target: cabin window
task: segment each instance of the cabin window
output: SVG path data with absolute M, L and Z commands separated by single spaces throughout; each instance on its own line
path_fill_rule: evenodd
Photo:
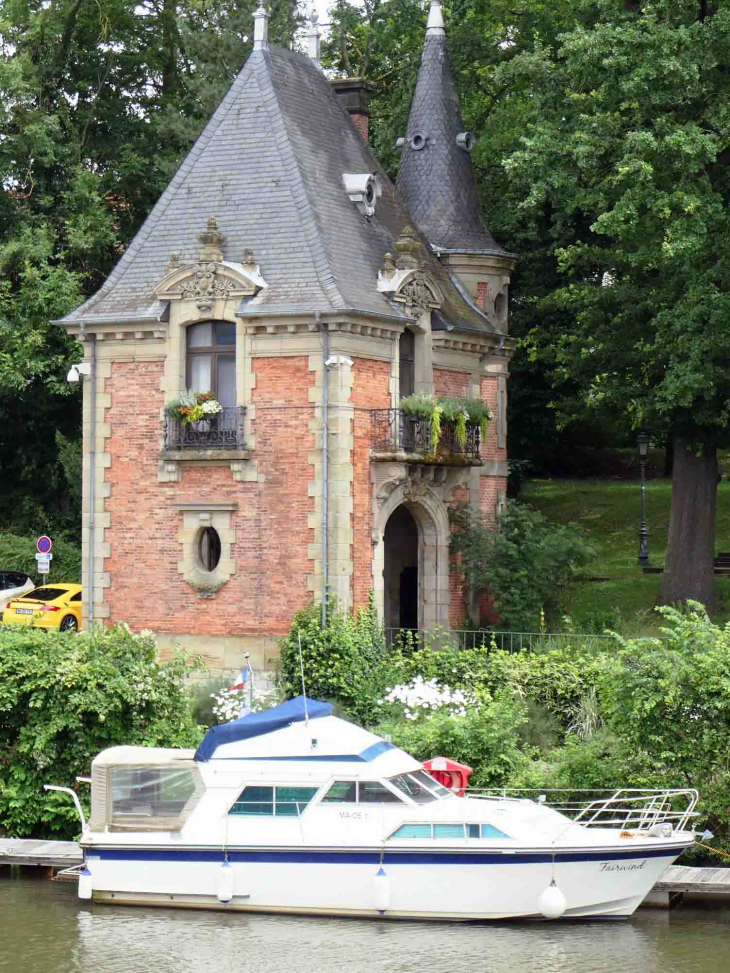
M 179 817 L 188 802 L 194 795 L 196 788 L 192 770 L 169 768 L 115 768 L 112 773 L 111 794 L 111 824 L 128 826 L 137 823 L 140 828 L 157 827 L 162 823 Z
M 509 839 L 509 836 L 500 830 L 488 824 L 481 824 L 481 838 L 496 838 Z
M 465 836 L 465 829 L 463 824 L 434 824 L 434 838 L 458 838 L 463 839 Z
M 318 787 L 276 786 L 269 786 L 247 785 L 231 808 L 229 814 L 248 816 L 277 816 L 296 817 L 302 814 L 304 810 L 318 791 Z
M 394 839 L 430 839 L 432 836 L 432 826 L 429 824 L 404 824 L 399 827 L 390 837 Z
M 390 778 L 390 782 L 397 788 L 418 804 L 425 804 L 443 798 L 452 796 L 450 791 L 441 785 L 433 778 L 424 771 L 417 771 Z
M 498 838 L 510 840 L 508 835 L 490 825 L 471 823 L 465 824 L 403 824 L 389 837 L 393 839 L 433 839 L 454 838 L 458 839 L 471 838 Z
M 381 781 L 335 781 L 331 786 L 323 799 L 322 803 L 402 803 L 399 797 L 391 791 Z

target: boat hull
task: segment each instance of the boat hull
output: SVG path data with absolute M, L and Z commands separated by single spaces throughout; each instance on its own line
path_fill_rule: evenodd
M 542 918 L 539 899 L 554 877 L 567 905 L 563 919 L 629 917 L 684 846 L 673 847 L 560 851 L 556 856 L 540 851 L 478 853 L 460 852 L 387 851 L 381 864 L 380 849 L 230 849 L 225 857 L 221 849 L 88 849 L 87 858 L 95 901 L 122 904 L 251 912 L 468 921 Z M 233 896 L 226 905 L 218 900 L 221 871 L 226 856 L 233 874 Z M 381 866 L 387 876 L 388 894 L 387 908 L 377 897 L 375 877 Z

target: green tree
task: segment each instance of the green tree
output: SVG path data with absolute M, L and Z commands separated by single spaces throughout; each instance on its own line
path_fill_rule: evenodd
M 713 567 L 717 445 L 726 444 L 730 382 L 726 347 L 730 337 L 728 237 L 730 114 L 727 110 L 730 12 L 727 3 L 707 4 L 689 0 L 575 2 L 576 11 L 593 10 L 596 19 L 560 34 L 558 50 L 539 41 L 497 70 L 497 79 L 532 90 L 531 114 L 521 146 L 505 162 L 513 200 L 520 196 L 526 226 L 549 215 L 549 237 L 559 276 L 548 293 L 537 294 L 536 308 L 548 316 L 547 327 L 537 323 L 530 333 L 530 352 L 536 367 L 547 368 L 563 393 L 556 396 L 560 421 L 567 423 L 586 414 L 624 416 L 634 428 L 646 425 L 657 438 L 674 440 L 673 498 L 669 542 L 661 595 L 665 603 L 694 598 L 715 608 Z
M 59 442 L 79 442 L 81 421 L 81 395 L 64 380 L 70 365 L 84 354 L 79 345 L 53 324 L 99 288 L 136 232 L 250 52 L 254 0 L 108 0 L 103 5 L 76 0 L 30 3 L 25 0 L 0 0 L 0 465 L 4 480 L 0 503 L 0 523 L 25 534 L 45 529 L 79 534 L 79 497 L 67 475 L 71 468 L 59 453 Z M 296 0 L 274 0 L 270 30 L 272 39 L 287 46 L 297 25 Z
M 539 631 L 542 612 L 554 617 L 560 609 L 561 597 L 577 575 L 580 568 L 588 562 L 594 553 L 577 524 L 559 525 L 549 523 L 542 514 L 526 505 L 509 500 L 506 512 L 500 517 L 496 532 L 465 504 L 452 511 L 452 520 L 457 529 L 452 535 L 451 550 L 460 557 L 459 568 L 465 573 L 472 595 L 477 599 L 484 594 L 488 595 L 505 628 L 513 631 L 534 632 Z

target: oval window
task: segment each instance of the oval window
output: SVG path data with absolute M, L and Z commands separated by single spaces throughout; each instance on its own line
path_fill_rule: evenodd
M 200 533 L 198 543 L 198 556 L 200 564 L 204 570 L 210 572 L 214 571 L 220 561 L 221 553 L 221 543 L 220 538 L 216 530 L 211 527 L 206 527 Z

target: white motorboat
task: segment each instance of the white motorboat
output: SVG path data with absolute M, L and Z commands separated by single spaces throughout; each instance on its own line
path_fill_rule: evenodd
M 693 790 L 624 792 L 590 806 L 575 820 L 531 799 L 457 797 L 428 774 L 415 759 L 374 734 L 331 715 L 331 705 L 299 697 L 269 710 L 211 728 L 197 751 L 128 747 L 106 749 L 93 760 L 91 816 L 81 838 L 87 862 L 79 882 L 79 895 L 99 902 L 320 915 L 465 920 L 520 918 L 626 917 L 631 915 L 668 865 L 695 839 L 688 825 L 698 796 Z

